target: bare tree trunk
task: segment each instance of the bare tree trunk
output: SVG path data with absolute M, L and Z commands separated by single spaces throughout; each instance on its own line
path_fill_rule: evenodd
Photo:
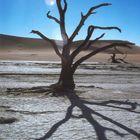
M 72 65 L 66 64 L 62 64 L 62 67 L 59 79 L 58 84 L 58 85 L 64 89 L 74 89 L 75 87 L 73 75 L 74 74 L 72 69 L 71 66 Z
M 62 63 L 61 72 L 59 78 L 59 79 L 57 83 L 50 86 L 53 90 L 54 88 L 54 91 L 58 91 L 62 92 L 61 91 L 69 90 L 73 90 L 75 89 L 74 76 L 73 78 L 74 72 L 74 71 L 72 67 L 72 63 L 71 65 L 70 61 L 63 62 L 62 60 Z

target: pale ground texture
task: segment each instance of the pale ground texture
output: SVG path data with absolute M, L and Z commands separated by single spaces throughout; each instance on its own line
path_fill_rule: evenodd
M 136 60 L 137 64 L 125 64 L 95 63 L 91 62 L 82 64 L 77 71 L 75 75 L 76 89 L 76 93 L 80 98 L 80 99 L 76 96 L 69 100 L 67 97 L 52 97 L 45 92 L 41 93 L 31 90 L 32 87 L 47 86 L 57 81 L 60 71 L 60 63 L 53 61 L 54 62 L 46 61 L 8 61 L 0 60 L 0 117 L 8 118 L 13 117 L 19 120 L 10 124 L 0 124 L 0 140 L 33 140 L 39 138 L 42 140 L 48 139 L 53 140 L 140 140 L 140 66 Z M 10 88 L 10 90 L 6 89 Z

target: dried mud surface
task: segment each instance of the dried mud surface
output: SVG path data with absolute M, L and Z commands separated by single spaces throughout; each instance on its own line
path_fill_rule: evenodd
M 59 76 L 60 68 L 60 62 L 34 61 L 0 61 L 0 123 L 2 118 L 7 118 L 5 119 L 15 118 L 16 122 L 0 124 L 0 140 L 32 140 L 46 136 L 44 139 L 59 140 L 135 140 L 139 140 L 140 136 L 140 64 L 126 64 L 92 63 L 85 63 L 80 66 L 75 75 L 76 89 L 76 93 L 81 99 L 70 100 L 66 97 L 52 97 L 45 92 L 41 93 L 36 90 L 31 90 L 32 87 L 39 87 L 41 86 L 46 87 L 56 82 Z

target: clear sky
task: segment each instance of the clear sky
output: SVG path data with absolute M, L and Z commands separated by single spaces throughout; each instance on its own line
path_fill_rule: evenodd
M 102 39 L 117 39 L 128 40 L 140 45 L 140 0 L 68 0 L 68 8 L 66 20 L 67 29 L 69 36 L 75 28 L 78 23 L 80 19 L 80 14 L 82 10 L 85 14 L 90 7 L 100 3 L 107 2 L 112 3 L 112 6 L 104 7 L 97 10 L 97 14 L 91 16 L 87 21 L 84 27 L 81 31 L 79 35 L 76 39 L 84 39 L 86 35 L 86 31 L 87 27 L 91 24 L 101 26 L 117 26 L 122 29 L 122 33 L 115 31 L 106 31 L 106 36 Z M 49 6 L 47 3 L 47 0 L 0 0 L 0 34 L 4 34 L 20 36 L 29 37 L 38 37 L 29 33 L 32 29 L 41 31 L 46 35 L 51 38 L 60 39 L 59 28 L 58 24 L 54 23 L 52 20 L 47 19 L 46 14 L 49 9 L 52 15 L 58 16 L 56 5 L 52 2 Z M 93 38 L 105 31 L 96 31 Z

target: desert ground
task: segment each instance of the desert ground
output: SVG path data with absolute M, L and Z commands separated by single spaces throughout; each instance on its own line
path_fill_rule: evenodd
M 21 60 L 34 61 L 60 61 L 59 57 L 58 57 L 52 49 L 27 49 L 17 48 L 19 49 L 15 48 L 17 49 L 0 49 L 0 60 L 19 60 L 23 61 Z M 109 57 L 110 59 L 111 54 L 101 53 L 99 54 L 98 54 L 89 59 L 88 58 L 88 62 L 108 62 Z M 127 57 L 124 59 L 130 63 L 140 63 L 140 52 L 132 54 L 127 54 Z M 117 57 L 122 58 L 125 56 L 121 54 L 118 54 Z M 79 57 L 83 56 L 86 52 L 84 52 L 80 54 Z
M 113 64 L 108 61 L 110 54 L 102 53 L 93 57 L 81 65 L 74 75 L 76 86 L 75 92 L 70 95 L 63 97 L 52 97 L 50 93 L 49 95 L 46 87 L 58 81 L 61 66 L 59 58 L 54 53 L 51 49 L 27 49 L 17 48 L 12 48 L 0 49 L 0 140 L 33 140 L 38 139 L 43 140 L 47 139 L 54 140 L 125 140 L 140 140 L 140 65 L 140 53 L 128 54 L 125 60 L 129 64 Z M 42 87 L 42 93 L 37 87 Z M 122 54 L 116 56 L 123 58 Z M 80 55 L 83 56 L 85 52 Z

